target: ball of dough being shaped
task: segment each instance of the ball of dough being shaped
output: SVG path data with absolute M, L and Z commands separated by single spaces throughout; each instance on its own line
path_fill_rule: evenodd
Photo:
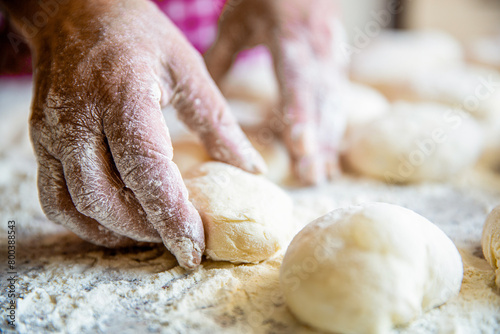
M 269 143 L 266 139 L 265 144 L 260 144 L 259 140 L 255 140 L 252 138 L 259 138 L 257 133 L 253 132 L 248 136 L 253 145 L 262 156 L 267 166 L 267 170 L 264 176 L 271 181 L 278 184 L 282 184 L 292 178 L 291 166 L 291 162 L 288 151 L 282 142 L 274 139 Z M 190 172 L 195 167 L 201 164 L 212 160 L 202 145 L 194 138 L 185 136 L 172 142 L 174 152 L 173 157 L 173 161 L 179 169 L 182 175 Z
M 205 253 L 209 259 L 220 261 L 227 261 L 235 263 L 257 263 L 271 257 L 281 248 L 292 222 L 292 202 L 289 196 L 277 186 L 263 177 L 248 173 L 238 168 L 219 162 L 208 162 L 190 171 L 185 178 L 185 183 L 189 193 L 190 199 L 200 214 L 204 224 L 206 241 L 206 248 Z
M 406 208 L 384 203 L 368 203 L 361 205 L 338 209 L 312 222 L 296 235 L 286 251 L 280 271 L 280 282 L 289 308 L 301 321 L 319 329 L 339 333 L 387 333 L 394 326 L 405 324 L 415 319 L 424 311 L 442 304 L 459 292 L 463 276 L 463 269 L 461 257 L 453 242 L 436 226 L 423 217 Z
M 386 115 L 375 121 L 360 127 L 351 132 L 347 140 L 345 156 L 348 165 L 362 174 L 383 180 L 390 183 L 406 183 L 426 181 L 443 181 L 473 166 L 480 156 L 483 145 L 483 138 L 481 128 L 475 120 L 466 112 L 443 105 L 432 103 L 423 103 L 413 104 L 401 102 L 394 104 L 392 110 Z
M 483 253 L 485 258 L 491 266 L 495 269 L 496 273 L 496 285 L 500 287 L 500 221 L 500 206 L 496 206 L 488 216 L 483 227 L 481 242 Z

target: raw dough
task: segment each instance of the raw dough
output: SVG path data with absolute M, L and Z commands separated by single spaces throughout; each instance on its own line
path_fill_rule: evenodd
M 496 67 L 500 71 L 500 34 L 497 33 L 496 35 L 481 37 L 469 43 L 467 52 L 469 60 L 479 64 Z
M 496 271 L 496 284 L 500 289 L 500 270 L 499 266 L 500 262 L 500 206 L 496 206 L 488 216 L 484 225 L 482 235 L 481 241 L 483 253 L 485 258 L 489 263 Z
M 461 44 L 452 36 L 442 31 L 434 30 L 424 31 L 384 31 L 378 36 L 359 46 L 358 50 L 353 54 L 351 67 L 353 80 L 374 86 L 391 99 L 400 99 L 407 89 L 411 79 L 423 72 L 431 72 L 444 66 L 449 66 L 453 64 L 462 64 L 464 60 L 464 54 Z
M 249 138 L 252 144 L 262 156 L 267 166 L 267 171 L 264 176 L 274 183 L 282 184 L 288 181 L 291 177 L 291 161 L 287 150 L 283 143 L 277 139 L 271 138 L 269 143 L 267 140 L 259 141 L 259 133 L 249 133 Z M 181 139 L 173 141 L 174 155 L 173 160 L 177 165 L 182 175 L 186 174 L 194 167 L 211 160 L 210 156 L 206 152 L 203 146 L 193 137 L 183 136 Z
M 202 165 L 189 172 L 185 179 L 185 183 L 189 191 L 190 199 L 200 213 L 204 224 L 206 240 L 206 254 L 210 259 L 220 261 L 229 261 L 235 263 L 257 263 L 274 255 L 281 247 L 292 224 L 292 201 L 284 191 L 263 177 L 254 175 L 243 171 L 235 167 L 219 162 L 210 162 Z
M 194 167 L 204 162 L 212 160 L 204 148 L 198 141 L 193 138 L 186 138 L 184 139 L 177 140 L 172 143 L 174 151 L 173 159 L 172 159 L 179 169 L 182 175 L 183 175 Z
M 265 46 L 259 46 L 249 50 L 244 51 L 244 54 L 240 54 L 227 75 L 221 82 L 221 90 L 225 97 L 229 98 L 255 102 L 261 105 L 267 105 L 276 103 L 278 99 L 278 85 L 275 76 L 271 55 Z
M 247 133 L 252 144 L 262 156 L 267 166 L 267 170 L 264 176 L 274 183 L 280 184 L 284 184 L 292 179 L 293 179 L 290 155 L 284 143 L 279 139 L 275 137 L 273 138 L 267 138 L 262 131 Z
M 352 128 L 368 123 L 382 116 L 390 110 L 390 105 L 387 99 L 378 91 L 368 86 L 354 83 L 350 83 L 348 86 L 348 92 L 346 101 L 347 115 L 347 125 L 346 134 L 352 131 Z
M 280 271 L 280 280 L 289 308 L 302 321 L 319 329 L 340 333 L 388 333 L 391 327 L 405 324 L 415 319 L 424 311 L 444 303 L 459 292 L 463 275 L 463 269 L 460 254 L 451 240 L 437 227 L 426 219 L 412 211 L 395 205 L 382 203 L 369 203 L 363 205 L 337 209 L 311 223 L 295 236 L 286 252 Z
M 474 165 L 480 155 L 483 141 L 480 127 L 475 120 L 471 118 L 469 114 L 446 106 L 433 103 L 412 104 L 400 102 L 395 104 L 390 113 L 371 123 L 352 131 L 347 144 L 346 159 L 350 167 L 363 174 L 382 179 L 390 183 L 405 183 L 421 181 L 443 181 Z
M 469 112 L 476 118 L 485 120 L 488 122 L 494 118 L 498 118 L 498 112 L 500 108 L 500 91 L 499 87 L 500 79 L 500 73 L 494 69 L 486 67 L 466 65 L 464 64 L 460 66 L 443 66 L 430 72 L 423 72 L 411 78 L 410 83 L 410 91 L 407 95 L 414 95 L 412 100 L 418 100 L 433 101 L 459 107 Z

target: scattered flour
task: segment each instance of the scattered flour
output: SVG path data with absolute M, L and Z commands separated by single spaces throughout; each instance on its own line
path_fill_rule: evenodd
M 160 245 L 139 247 L 123 250 L 111 250 L 100 248 L 83 241 L 64 229 L 46 220 L 38 203 L 36 187 L 36 164 L 27 139 L 26 123 L 30 96 L 28 88 L 22 98 L 26 102 L 23 109 L 1 114 L 0 125 L 10 116 L 8 131 L 1 133 L 0 164 L 0 248 L 5 252 L 7 219 L 15 219 L 17 223 L 17 259 L 19 278 L 16 288 L 19 295 L 17 311 L 18 333 L 292 333 L 315 333 L 312 329 L 300 324 L 288 311 L 279 288 L 279 269 L 282 253 L 260 264 L 236 265 L 220 262 L 204 261 L 199 269 L 190 273 L 176 265 L 175 258 Z M 295 204 L 293 225 L 297 231 L 308 222 L 337 207 L 368 201 L 379 201 L 397 204 L 413 210 L 435 223 L 455 242 L 463 257 L 465 275 L 460 294 L 446 304 L 425 314 L 409 326 L 393 332 L 407 334 L 426 333 L 500 333 L 500 294 L 494 287 L 494 272 L 483 258 L 480 248 L 482 226 L 489 211 L 500 202 L 500 179 L 494 175 L 483 176 L 472 170 L 469 174 L 452 184 L 424 184 L 409 186 L 392 186 L 376 181 L 345 176 L 328 185 L 316 188 L 287 189 Z M 6 257 L 2 256 L 0 263 L 0 279 L 2 286 L 0 297 L 2 321 L 5 313 Z M 6 108 L 5 100 L 1 100 L 0 111 Z M 0 326 L 3 330 L 6 325 L 3 321 Z

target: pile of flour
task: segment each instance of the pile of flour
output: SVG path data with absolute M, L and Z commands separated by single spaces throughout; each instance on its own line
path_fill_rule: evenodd
M 17 259 L 19 278 L 16 288 L 19 295 L 17 307 L 18 332 L 23 333 L 138 333 L 316 333 L 312 329 L 298 323 L 286 307 L 278 283 L 279 268 L 283 253 L 257 265 L 233 265 L 228 263 L 205 261 L 195 272 L 187 272 L 178 266 L 173 256 L 160 245 L 119 250 L 108 250 L 86 243 L 63 228 L 46 220 L 38 202 L 36 186 L 36 164 L 28 139 L 27 122 L 31 88 L 29 81 L 21 81 L 13 87 L 11 82 L 0 82 L 0 248 L 6 249 L 7 220 L 14 219 L 17 225 Z M 376 181 L 345 175 L 331 184 L 315 188 L 287 189 L 295 204 L 293 227 L 296 231 L 312 220 L 335 208 L 365 201 L 379 201 L 397 204 L 412 209 L 436 224 L 455 242 L 462 255 L 465 271 L 461 293 L 446 304 L 423 315 L 408 327 L 396 329 L 394 333 L 500 333 L 500 294 L 494 287 L 494 272 L 483 258 L 480 248 L 482 226 L 487 215 L 500 201 L 500 176 L 474 169 L 450 184 L 426 184 L 406 186 L 392 186 Z M 0 275 L 2 287 L 6 285 L 6 260 L 2 260 Z M 4 292 L 0 296 L 2 320 L 4 320 L 6 296 Z M 8 329 L 2 321 L 2 329 Z

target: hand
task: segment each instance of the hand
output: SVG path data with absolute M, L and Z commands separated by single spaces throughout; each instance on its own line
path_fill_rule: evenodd
M 161 12 L 150 1 L 134 0 L 103 0 L 75 1 L 60 6 L 47 26 L 29 40 L 34 54 L 34 74 L 35 90 L 30 123 L 30 131 L 38 161 L 38 184 L 41 203 L 46 215 L 53 221 L 64 225 L 84 239 L 108 247 L 121 247 L 134 241 L 163 242 L 184 268 L 192 269 L 199 264 L 205 247 L 203 226 L 199 214 L 190 202 L 178 168 L 172 161 L 173 151 L 167 127 L 160 106 L 172 103 L 181 119 L 200 136 L 209 154 L 214 158 L 253 172 L 263 170 L 263 161 L 249 143 L 228 110 L 228 106 L 204 67 L 203 60 Z
M 208 69 L 215 81 L 219 83 L 230 67 L 237 53 L 241 50 L 263 44 L 268 47 L 273 57 L 275 70 L 280 89 L 281 103 L 280 122 L 272 122 L 275 131 L 283 130 L 283 136 L 293 162 L 295 174 L 303 184 L 317 184 L 336 174 L 338 170 L 338 150 L 345 126 L 345 116 L 342 109 L 342 89 L 346 81 L 345 67 L 347 60 L 340 47 L 343 31 L 341 24 L 336 18 L 337 12 L 334 0 L 229 0 L 224 9 L 219 22 L 219 34 L 217 40 L 206 54 L 205 59 Z

